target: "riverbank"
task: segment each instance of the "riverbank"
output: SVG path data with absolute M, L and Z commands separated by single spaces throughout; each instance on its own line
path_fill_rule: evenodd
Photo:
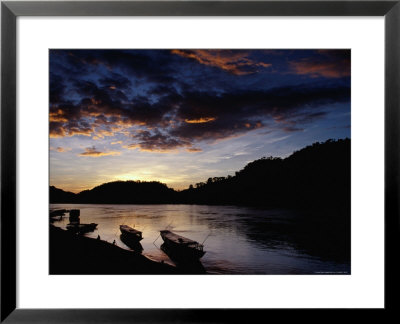
M 49 250 L 50 256 L 50 274 L 58 274 L 62 275 L 67 274 L 181 274 L 181 271 L 174 267 L 164 263 L 153 261 L 138 253 L 123 249 L 106 241 L 98 240 L 82 236 L 75 235 L 54 226 L 50 226 L 50 246 Z
M 127 224 L 143 232 L 143 239 L 140 243 L 143 250 L 143 255 L 159 262 L 163 261 L 167 264 L 178 267 L 180 273 L 191 274 L 207 273 L 212 274 L 313 274 L 322 272 L 341 273 L 350 273 L 350 224 L 348 216 L 324 211 L 309 213 L 295 210 L 250 208 L 230 206 L 174 205 L 80 205 L 51 205 L 50 209 L 81 209 L 81 223 L 98 223 L 97 231 L 86 235 L 95 239 L 98 235 L 109 242 L 116 241 L 116 245 L 129 251 L 129 245 L 123 241 L 118 228 L 119 224 Z M 204 244 L 205 256 L 200 259 L 205 271 L 200 266 L 195 269 L 183 269 L 183 265 L 177 263 L 162 248 L 163 240 L 159 236 L 161 230 L 169 226 L 173 227 L 173 232 Z M 69 222 L 67 216 L 62 219 L 54 222 L 55 226 L 65 229 Z

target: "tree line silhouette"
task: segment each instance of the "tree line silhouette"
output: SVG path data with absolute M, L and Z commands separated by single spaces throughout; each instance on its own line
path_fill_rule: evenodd
M 350 169 L 351 165 L 350 150 L 351 142 L 349 138 L 336 140 L 331 140 L 321 143 L 317 142 L 298 151 L 286 158 L 272 157 L 264 157 L 249 163 L 241 170 L 237 172 L 233 176 L 209 178 L 206 182 L 197 183 L 182 191 L 176 191 L 157 181 L 148 182 L 140 181 L 117 181 L 103 184 L 92 189 L 83 191 L 77 194 L 64 191 L 53 186 L 50 187 L 50 203 L 101 203 L 124 204 L 158 204 L 173 203 L 196 204 L 226 204 L 277 207 L 296 207 L 338 209 L 350 212 Z

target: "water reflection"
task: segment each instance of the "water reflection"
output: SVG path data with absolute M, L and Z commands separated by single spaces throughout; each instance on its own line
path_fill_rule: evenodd
M 125 235 L 121 234 L 119 238 L 125 245 L 134 251 L 138 253 L 140 253 L 143 251 L 143 247 L 141 244 L 141 243 L 131 239 Z
M 206 273 L 206 271 L 204 267 L 201 262 L 201 261 L 191 258 L 186 258 L 167 246 L 164 242 L 160 247 L 161 250 L 170 257 L 170 258 L 175 264 L 178 267 L 185 273 L 192 274 L 199 274 Z
M 97 233 L 88 233 L 87 236 L 96 238 L 99 234 L 101 239 L 111 242 L 115 241 L 118 246 L 128 249 L 139 250 L 120 236 L 119 225 L 124 224 L 144 232 L 140 252 L 153 259 L 170 263 L 178 263 L 172 256 L 161 249 L 162 240 L 159 236 L 159 231 L 168 227 L 173 232 L 201 243 L 206 239 L 204 248 L 207 252 L 201 260 L 204 267 L 208 273 L 255 274 L 277 274 L 331 272 L 350 272 L 349 256 L 350 236 L 349 225 L 343 216 L 343 222 L 331 221 L 338 218 L 342 215 L 323 215 L 309 215 L 287 210 L 268 210 L 231 206 L 175 205 L 84 205 L 52 204 L 51 209 L 81 209 L 81 223 L 98 223 Z M 53 224 L 65 228 L 68 222 L 65 217 Z

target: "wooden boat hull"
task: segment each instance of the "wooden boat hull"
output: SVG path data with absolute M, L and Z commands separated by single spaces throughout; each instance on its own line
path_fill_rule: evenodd
M 60 217 L 64 216 L 67 211 L 66 209 L 61 209 L 57 210 L 52 210 L 49 215 L 50 217 L 51 218 L 56 217 Z
M 170 260 L 176 261 L 180 263 L 188 263 L 199 262 L 199 260 L 205 253 L 205 251 L 203 251 L 199 252 L 186 249 L 180 247 L 176 247 L 169 244 L 164 241 L 160 248 L 164 252 L 172 259 Z
M 194 241 L 187 239 L 190 243 L 176 241 L 170 238 L 168 232 L 170 231 L 161 231 L 161 236 L 164 242 L 164 248 L 166 253 L 171 256 L 175 259 L 178 259 L 182 261 L 186 260 L 189 261 L 198 260 L 203 257 L 206 252 L 202 250 L 202 245 Z
M 142 234 L 142 232 L 135 230 L 125 225 L 120 225 L 121 236 L 125 237 L 123 238 L 130 241 L 138 243 L 139 242 L 143 239 Z

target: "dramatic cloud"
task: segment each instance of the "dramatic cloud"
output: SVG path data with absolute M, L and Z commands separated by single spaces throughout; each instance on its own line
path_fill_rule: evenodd
M 162 134 L 159 130 L 151 131 L 141 131 L 137 133 L 134 137 L 136 141 L 135 143 L 128 145 L 128 148 L 133 149 L 138 148 L 142 151 L 167 152 L 174 150 L 180 147 L 191 146 L 191 142 L 177 138 L 172 136 L 168 134 Z
M 185 119 L 185 122 L 188 123 L 205 123 L 213 121 L 217 118 L 214 117 L 202 117 L 198 119 Z
M 249 162 L 264 156 L 286 156 L 295 150 L 307 145 L 330 138 L 350 137 L 350 50 L 269 50 L 265 49 L 215 50 L 196 49 L 156 50 L 66 50 L 51 49 L 49 53 L 49 85 L 50 183 L 67 190 L 79 191 L 106 181 L 121 179 L 160 180 L 177 189 L 186 189 L 189 185 L 217 175 L 233 174 Z
M 198 152 L 202 152 L 202 149 L 193 147 L 185 149 L 189 152 L 194 153 Z
M 114 151 L 103 152 L 96 150 L 95 146 L 93 146 L 91 147 L 85 148 L 85 152 L 79 154 L 79 156 L 84 156 L 95 157 L 106 156 L 113 155 L 111 156 L 120 155 L 120 152 Z
M 173 50 L 172 53 L 188 58 L 195 60 L 200 63 L 206 65 L 210 66 L 217 67 L 228 72 L 238 75 L 242 75 L 251 74 L 259 71 L 260 68 L 269 68 L 272 64 L 262 62 L 258 62 L 253 60 L 249 58 L 249 53 L 242 51 L 216 50 Z
M 304 58 L 299 61 L 295 61 L 290 63 L 291 67 L 295 73 L 302 75 L 309 75 L 312 77 L 341 78 L 350 76 L 350 51 L 346 50 L 324 50 L 319 52 L 320 56 L 309 58 Z
M 55 151 L 61 153 L 71 151 L 71 148 L 57 147 L 50 147 L 50 148 L 51 151 Z
M 304 130 L 308 124 L 325 117 L 333 105 L 350 102 L 350 55 L 349 51 L 304 51 L 293 56 L 292 51 L 272 54 L 267 51 L 207 50 L 139 51 L 88 50 L 82 51 L 62 51 L 52 50 L 51 55 L 50 94 L 50 138 L 85 136 L 95 140 L 110 138 L 113 145 L 119 144 L 127 148 L 136 148 L 143 151 L 166 152 L 181 149 L 191 152 L 199 152 L 198 144 L 203 141 L 209 143 L 240 136 L 263 127 L 268 131 L 299 132 Z M 271 66 L 267 59 L 275 60 L 274 64 L 284 71 L 280 77 L 274 71 L 273 78 L 264 72 Z M 81 156 L 114 155 L 118 152 L 99 152 L 92 147 L 86 150 Z M 315 77 L 337 79 L 341 82 L 316 82 Z M 310 78 L 302 77 L 301 82 L 288 74 L 287 70 Z
M 293 127 L 298 124 L 303 125 L 323 116 L 327 113 L 320 110 L 327 105 L 335 103 L 348 101 L 350 97 L 350 89 L 346 87 L 323 87 L 315 86 L 302 86 L 278 88 L 265 91 L 247 91 L 228 93 L 223 95 L 196 93 L 188 93 L 184 95 L 179 109 L 176 113 L 178 119 L 186 121 L 181 123 L 171 130 L 170 134 L 178 138 L 191 142 L 205 140 L 209 141 L 237 136 L 250 131 L 263 127 L 273 126 L 287 131 L 302 130 L 302 127 Z M 203 120 L 204 122 L 187 123 L 188 120 L 197 121 Z M 203 118 L 204 115 L 213 117 Z
M 194 92 L 183 93 L 178 97 L 174 94 L 164 96 L 158 102 L 150 103 L 140 99 L 133 102 L 124 103 L 102 93 L 95 95 L 86 105 L 87 99 L 82 99 L 80 106 L 67 105 L 67 111 L 58 106 L 51 115 L 57 122 L 50 122 L 50 136 L 55 137 L 71 136 L 78 135 L 91 136 L 94 140 L 99 139 L 119 133 L 128 134 L 137 141 L 135 145 L 143 150 L 152 151 L 169 150 L 193 145 L 197 142 L 203 140 L 212 141 L 239 135 L 264 126 L 273 121 L 282 125 L 283 131 L 292 131 L 304 129 L 293 125 L 298 123 L 303 124 L 324 116 L 325 112 L 319 110 L 320 107 L 334 103 L 349 101 L 350 95 L 350 89 L 346 87 L 297 86 L 272 89 L 267 91 L 251 91 L 229 92 L 222 94 Z M 81 89 L 81 94 L 88 94 L 87 89 Z M 138 127 L 142 128 L 140 132 L 136 134 Z M 99 89 L 91 84 L 90 88 L 94 88 Z

